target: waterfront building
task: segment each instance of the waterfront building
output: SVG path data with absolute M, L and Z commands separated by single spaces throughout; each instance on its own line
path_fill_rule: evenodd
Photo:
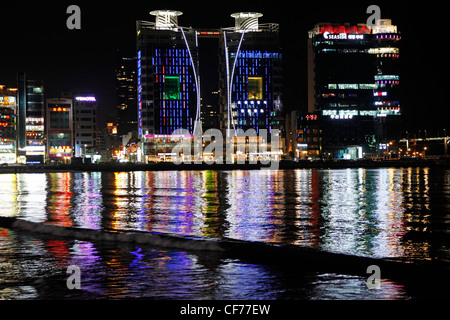
M 259 19 L 264 15 L 254 12 L 239 12 L 231 15 L 235 20 L 235 27 L 221 28 L 219 43 L 219 85 L 220 91 L 219 102 L 221 117 L 221 127 L 224 137 L 231 130 L 241 130 L 245 132 L 249 129 L 254 129 L 259 136 L 261 129 L 265 129 L 270 135 L 273 129 L 283 130 L 284 120 L 282 113 L 282 54 L 279 39 L 279 25 L 275 23 L 260 24 Z
M 401 114 L 400 110 L 399 87 L 399 49 L 398 44 L 400 37 L 396 26 L 392 25 L 389 19 L 378 20 L 376 26 L 370 27 L 364 24 L 352 25 L 347 23 L 341 24 L 319 23 L 309 32 L 308 43 L 308 112 L 319 114 L 323 131 L 323 152 L 329 153 L 338 158 L 347 158 L 350 150 L 355 148 L 363 151 L 357 153 L 358 157 L 364 155 L 375 155 L 380 153 L 380 145 L 384 145 L 388 139 L 395 139 L 396 132 L 391 129 L 399 126 L 393 126 L 392 122 L 396 122 Z
M 98 140 L 97 101 L 95 96 L 91 94 L 87 95 L 79 95 L 75 96 L 73 105 L 74 113 L 74 157 L 86 157 L 90 158 L 96 154 L 98 144 Z
M 51 162 L 68 163 L 73 155 L 73 131 L 74 127 L 73 118 L 73 100 L 66 98 L 51 98 L 46 100 L 46 123 L 45 130 L 47 139 L 46 142 L 46 153 L 48 158 Z
M 286 150 L 285 152 L 289 160 L 293 160 L 318 159 L 322 158 L 322 129 L 320 125 L 319 116 L 314 113 L 304 113 L 297 109 L 286 114 Z
M 21 163 L 40 164 L 44 163 L 45 153 L 44 116 L 44 85 L 43 81 L 28 79 L 25 72 L 19 72 L 17 78 L 18 85 L 17 119 L 17 161 Z
M 178 26 L 178 18 L 183 12 L 170 10 L 156 10 L 149 13 L 156 17 L 154 22 L 137 20 L 137 79 L 138 95 L 137 99 L 138 113 L 138 134 L 140 141 L 137 160 L 145 162 L 151 161 L 170 160 L 172 155 L 171 151 L 176 144 L 184 140 L 190 141 L 195 130 L 197 121 L 200 121 L 200 85 L 197 32 L 192 28 Z
M 137 57 L 122 57 L 117 51 L 115 72 L 116 74 L 117 112 L 117 133 L 120 137 L 126 135 L 130 132 L 138 130 L 137 121 L 138 116 L 137 109 Z
M 17 97 L 17 89 L 11 88 L 7 88 L 0 84 L 0 165 L 5 163 L 10 164 L 16 163 L 16 119 Z

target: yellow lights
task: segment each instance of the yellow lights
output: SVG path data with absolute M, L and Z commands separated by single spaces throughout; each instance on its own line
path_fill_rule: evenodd
M 251 100 L 262 100 L 263 98 L 263 84 L 262 77 L 248 77 L 248 99 Z
M 63 108 L 60 107 L 56 108 L 52 108 L 52 111 L 55 112 L 63 112 L 68 111 L 67 108 Z
M 368 50 L 369 54 L 398 54 L 399 52 L 399 48 L 389 47 L 383 47 L 379 48 L 371 48 Z

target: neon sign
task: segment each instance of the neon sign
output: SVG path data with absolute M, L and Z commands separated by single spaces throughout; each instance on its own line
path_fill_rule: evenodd
M 77 101 L 90 102 L 96 102 L 96 98 L 92 96 L 81 97 L 81 96 L 79 97 L 75 97 L 76 102 Z
M 345 39 L 353 40 L 357 39 L 361 40 L 364 39 L 364 35 L 360 34 L 349 34 L 345 33 L 333 34 L 327 31 L 323 33 L 324 38 L 327 39 L 342 39 L 347 40 Z
M 319 33 L 324 35 L 325 37 L 325 33 L 330 34 L 370 34 L 370 30 L 367 26 L 363 25 L 359 26 L 354 26 L 340 25 L 336 26 L 328 25 L 322 25 L 324 26 L 320 26 L 320 30 Z

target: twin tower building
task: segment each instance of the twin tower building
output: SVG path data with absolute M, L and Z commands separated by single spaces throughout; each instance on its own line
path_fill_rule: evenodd
M 203 81 L 211 81 L 212 77 L 218 77 L 219 120 L 215 128 L 220 130 L 225 138 L 228 132 L 254 129 L 258 135 L 261 129 L 265 129 L 270 138 L 272 130 L 279 129 L 282 124 L 282 88 L 281 51 L 278 32 L 279 28 L 278 24 L 270 23 L 262 24 L 258 22 L 262 14 L 253 12 L 241 12 L 230 15 L 235 19 L 235 27 L 207 30 L 197 30 L 190 27 L 183 27 L 178 24 L 178 18 L 183 12 L 170 10 L 157 10 L 149 13 L 155 17 L 155 22 L 137 21 L 137 51 L 138 127 L 141 161 L 157 161 L 172 156 L 172 150 L 175 145 L 192 139 L 194 132 L 204 132 L 200 125 L 201 87 Z M 200 79 L 200 68 L 204 67 L 199 58 L 199 41 L 201 37 L 218 38 L 219 46 L 219 70 L 209 70 L 210 79 Z

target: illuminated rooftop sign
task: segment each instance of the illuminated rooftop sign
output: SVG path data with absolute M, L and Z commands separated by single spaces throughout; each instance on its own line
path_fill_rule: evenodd
M 76 102 L 77 101 L 88 102 L 96 102 L 96 98 L 92 96 L 78 96 L 80 97 L 75 97 Z
M 364 35 L 362 34 L 349 34 L 345 33 L 333 34 L 329 32 L 324 32 L 323 35 L 325 39 L 342 39 L 347 40 L 347 39 L 351 40 L 360 39 L 360 40 L 364 39 Z
M 370 34 L 370 30 L 367 26 L 363 25 L 356 26 L 342 25 L 321 25 L 320 28 L 319 33 L 325 35 L 325 33 L 330 34 L 336 35 L 343 34 Z

